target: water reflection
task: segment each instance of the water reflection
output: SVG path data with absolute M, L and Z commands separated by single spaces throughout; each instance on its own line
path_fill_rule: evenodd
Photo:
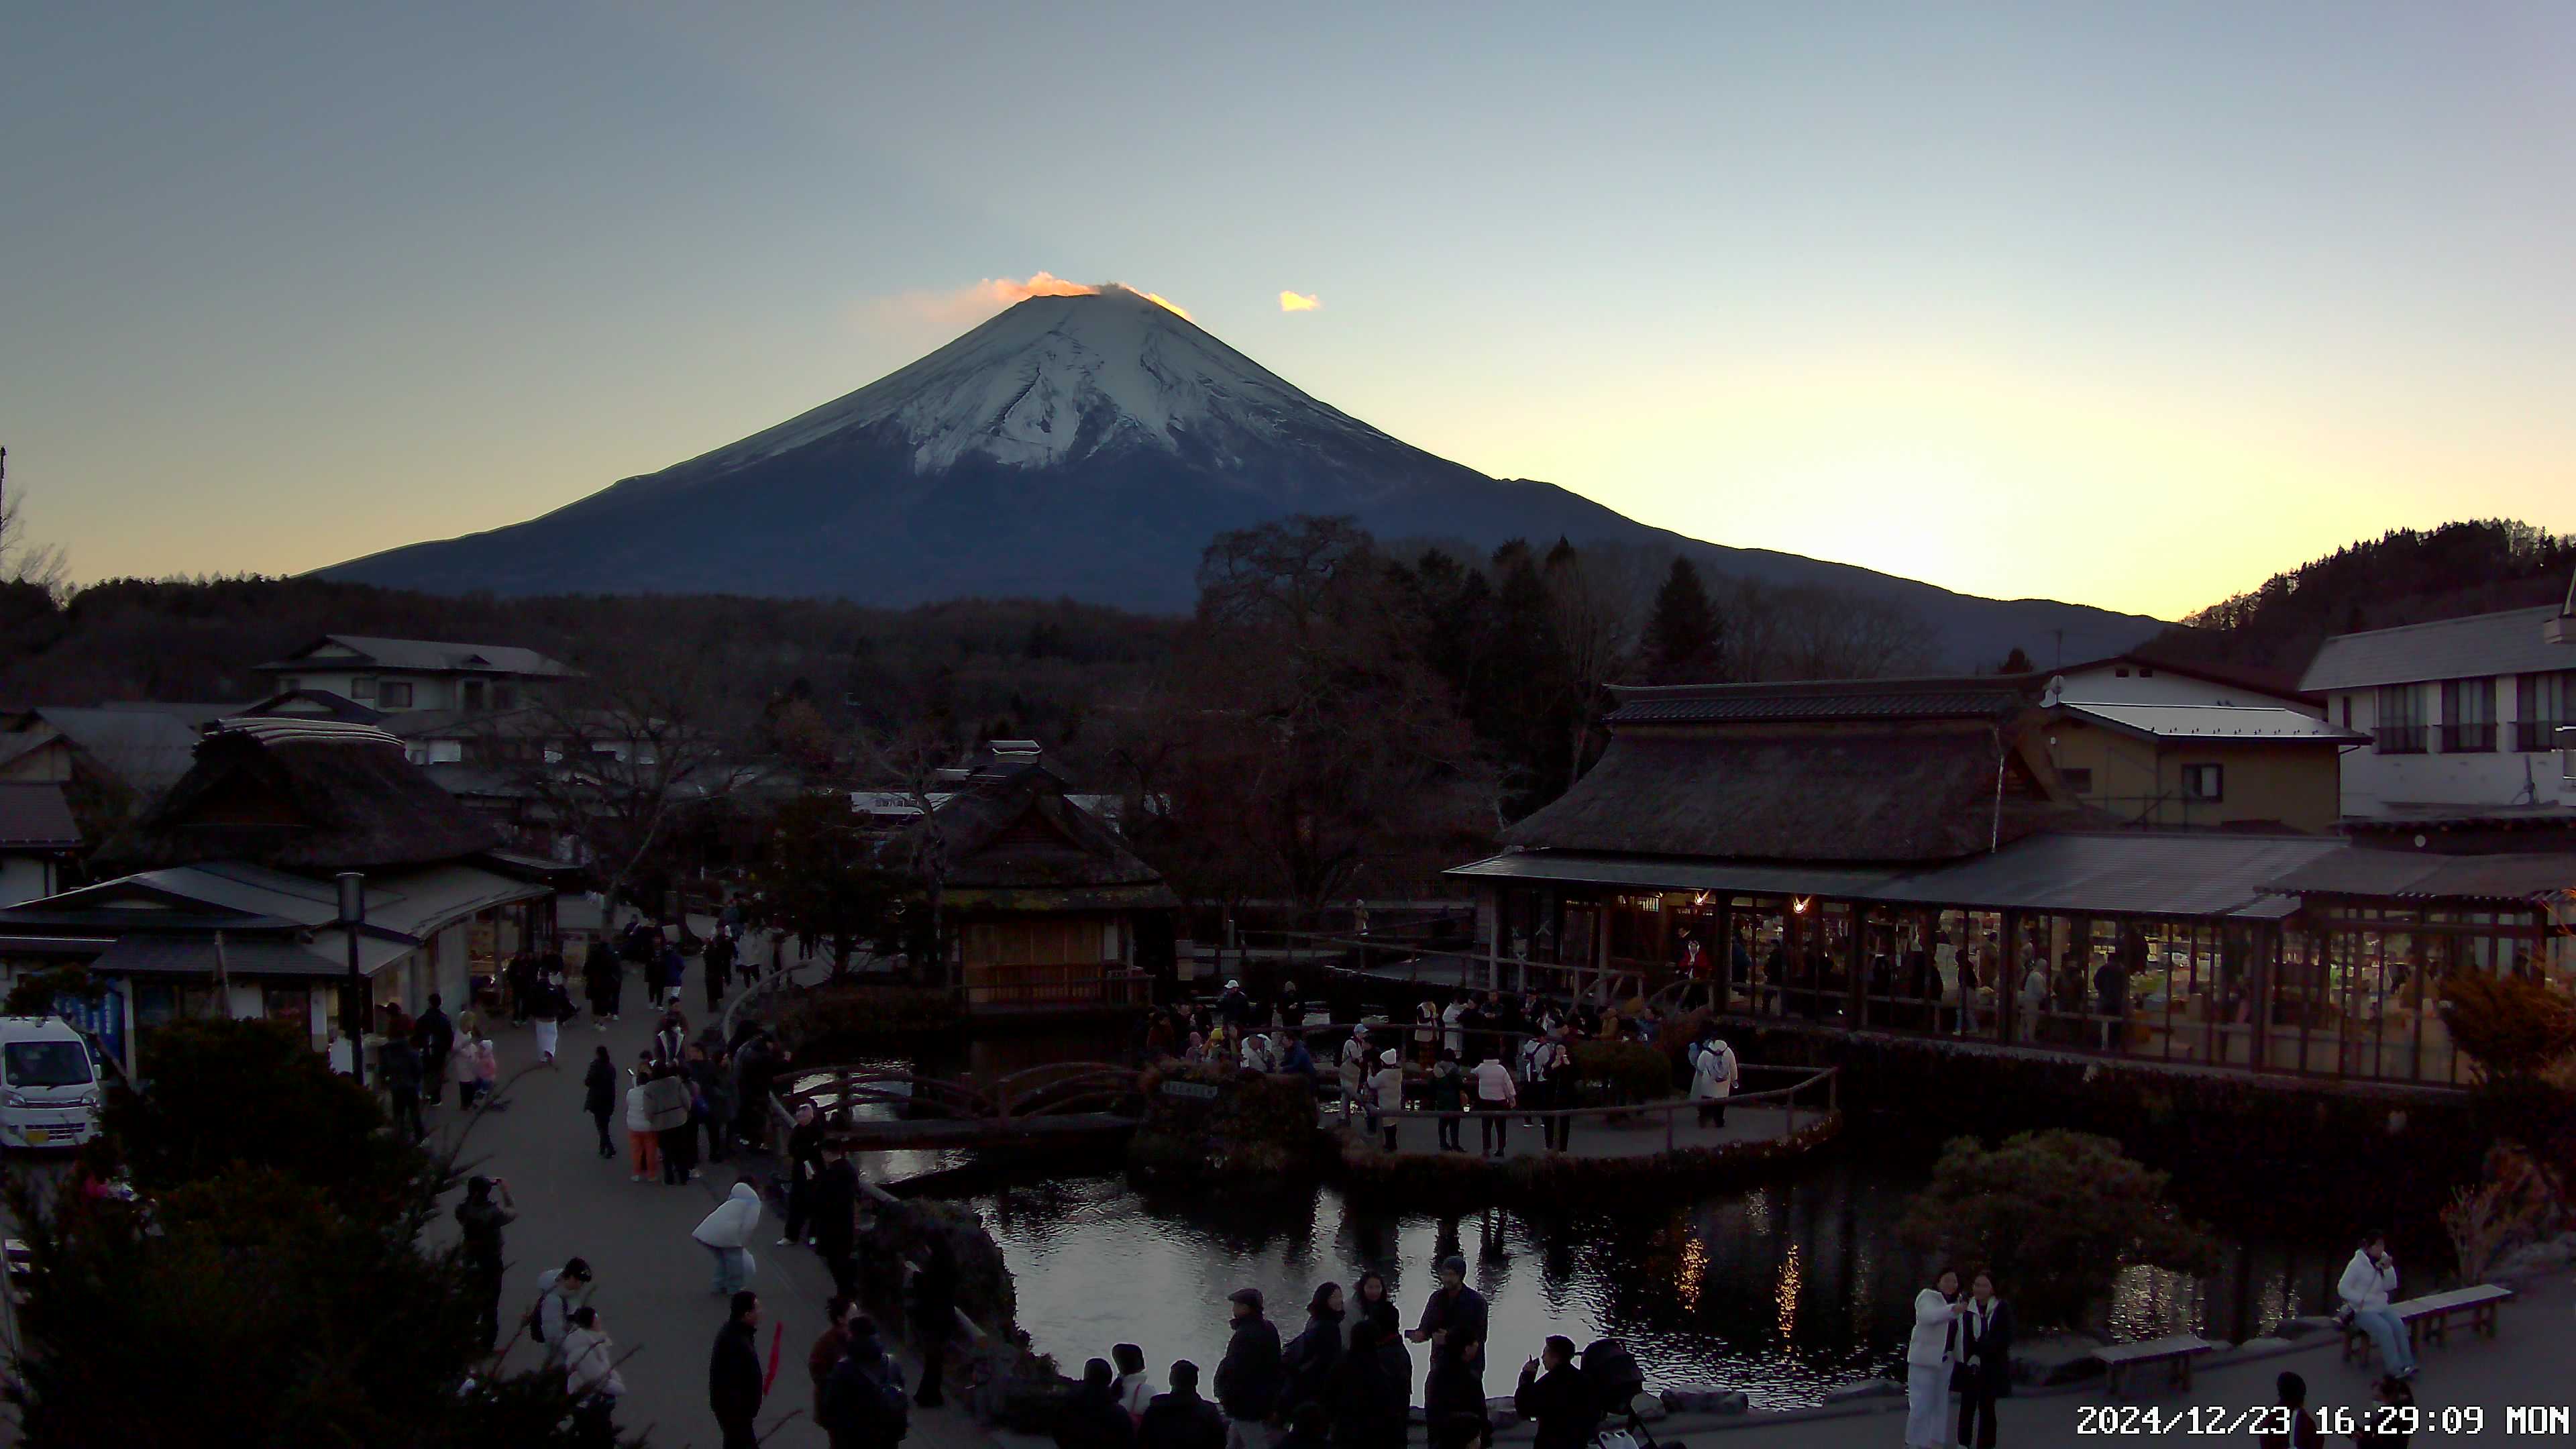
M 1122 1340 L 1141 1343 L 1158 1370 L 1176 1356 L 1212 1363 L 1224 1348 L 1227 1294 L 1244 1285 L 1261 1288 L 1287 1334 L 1316 1283 L 1351 1283 L 1367 1268 L 1385 1274 L 1409 1322 L 1419 1311 L 1440 1258 L 1457 1253 L 1494 1308 L 1487 1391 L 1508 1392 L 1508 1378 L 1548 1333 L 1625 1339 L 1658 1387 L 1742 1389 L 1755 1404 L 1779 1409 L 1815 1403 L 1832 1384 L 1895 1371 L 1923 1267 L 1894 1241 L 1893 1226 L 1920 1175 L 1852 1154 L 1759 1188 L 1641 1213 L 1406 1212 L 1351 1205 L 1335 1191 L 1141 1193 L 1116 1176 L 1060 1179 L 975 1196 L 1016 1271 L 1021 1319 L 1042 1350 L 1074 1364 Z M 2145 1269 L 2123 1274 L 2108 1311 L 2119 1337 L 2149 1336 L 2187 1326 L 2233 1339 L 2261 1331 L 2282 1312 L 2311 1311 L 2345 1256 L 2339 1243 L 2229 1243 L 2220 1273 L 2205 1282 Z

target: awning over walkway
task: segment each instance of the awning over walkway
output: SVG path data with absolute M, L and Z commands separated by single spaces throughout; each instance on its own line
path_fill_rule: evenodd
M 2039 834 L 1967 860 L 1908 870 L 1871 870 L 1758 862 L 1682 860 L 1555 852 L 1503 854 L 1449 870 L 1448 876 L 1652 890 L 1713 890 L 1731 894 L 1819 896 L 1827 899 L 2049 913 L 2276 919 L 2296 911 L 2297 902 L 2266 891 L 2268 884 L 2347 848 L 2337 840 L 2312 837 L 2129 832 Z
M 2344 846 L 2310 861 L 2266 884 L 2266 889 L 2281 893 L 2506 902 L 2529 902 L 2576 890 L 2576 854 L 2563 853 L 2450 856 Z

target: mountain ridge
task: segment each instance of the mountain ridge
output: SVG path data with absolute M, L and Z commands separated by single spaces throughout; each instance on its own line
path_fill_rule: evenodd
M 2160 630 L 2160 620 L 2049 600 L 1992 600 L 1804 555 L 1717 545 L 1644 524 L 1551 482 L 1493 478 L 1402 441 L 1309 395 L 1164 306 L 1121 287 L 1087 295 L 1034 297 L 865 386 L 726 445 L 503 528 L 391 549 L 316 571 L 320 576 L 452 594 L 740 592 L 902 606 L 968 596 L 1058 596 L 1151 612 L 1185 612 L 1194 602 L 1197 558 L 1214 534 L 1298 513 L 1350 514 L 1381 537 L 1455 536 L 1489 549 L 1511 538 L 1669 547 L 1717 574 L 1854 591 L 1920 610 L 1947 665 L 1989 665 L 2017 644 L 2037 656 L 2061 633 L 2066 659 L 2120 652 Z

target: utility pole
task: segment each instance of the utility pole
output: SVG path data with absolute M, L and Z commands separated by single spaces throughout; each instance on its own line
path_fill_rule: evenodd
M 346 969 L 340 1006 L 341 1030 L 350 1043 L 353 1074 L 362 1087 L 367 1082 L 364 1042 L 369 993 L 360 968 L 360 934 L 365 920 L 364 873 L 350 871 L 337 873 L 339 923 L 346 936 Z

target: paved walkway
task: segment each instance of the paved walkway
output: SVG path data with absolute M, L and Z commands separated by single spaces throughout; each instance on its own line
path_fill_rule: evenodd
M 1621 1120 L 1592 1115 L 1573 1119 L 1567 1151 L 1576 1158 L 1644 1157 L 1675 1149 L 1699 1148 L 1775 1139 L 1787 1133 L 1787 1111 L 1775 1104 L 1729 1108 L 1723 1127 L 1701 1126 L 1695 1112 L 1657 1113 Z M 1398 1154 L 1438 1154 L 1438 1122 L 1429 1118 L 1397 1118 Z M 1527 1126 L 1518 1114 L 1505 1114 L 1506 1158 L 1545 1156 L 1541 1126 L 1534 1120 Z M 1460 1120 L 1458 1140 L 1469 1156 L 1482 1151 L 1482 1114 L 1468 1113 Z M 1802 1106 L 1797 1113 L 1800 1125 L 1811 1125 L 1825 1115 L 1820 1108 Z M 1327 1106 L 1320 1115 L 1327 1127 L 1341 1124 L 1339 1106 Z M 1353 1131 L 1361 1129 L 1361 1119 L 1354 1113 Z
M 2099 1384 L 2006 1399 L 2000 1407 L 1998 1443 L 2004 1446 L 2069 1446 L 2089 1442 L 2251 1442 L 2248 1433 L 2220 1436 L 2207 1426 L 2228 1420 L 2228 1411 L 2273 1404 L 2277 1374 L 2293 1370 L 2306 1379 L 2309 1405 L 2358 1411 L 2369 1404 L 2373 1375 L 2340 1359 L 2340 1336 L 2326 1331 L 2301 1340 L 2286 1352 L 2201 1369 L 2187 1395 L 2165 1388 L 2160 1376 L 2141 1371 L 2120 1404 L 2159 1411 L 2170 1421 L 2182 1409 L 2202 1408 L 2202 1433 L 2169 1421 L 2156 1433 L 2137 1418 L 2105 1423 L 2097 1415 L 2109 1402 Z M 2507 1411 L 2513 1406 L 2570 1406 L 2576 1398 L 2566 1365 L 2576 1350 L 2576 1292 L 2560 1274 L 2530 1287 L 2502 1310 L 2499 1337 L 2489 1342 L 2455 1326 L 2448 1345 L 2422 1348 L 2415 1390 L 2427 1423 L 2437 1422 L 2443 1410 L 2474 1407 L 2484 1412 L 2478 1432 L 2421 1430 L 2411 1448 L 2516 1442 Z M 1689 1416 L 1655 1426 L 1659 1438 L 1679 1437 L 1735 1449 L 1894 1449 L 1903 1444 L 1904 1406 L 1900 1395 L 1872 1412 L 1835 1417 L 1754 1419 Z M 2330 1445 L 2350 1445 L 2349 1434 L 2328 1433 Z M 2566 1442 L 2525 1432 L 2520 1442 Z
M 630 1183 L 621 1111 L 610 1128 L 621 1155 L 601 1160 L 591 1119 L 583 1111 L 582 1075 L 595 1049 L 604 1043 L 623 1073 L 650 1041 L 651 1020 L 631 1012 L 603 1033 L 587 1015 L 562 1034 L 560 1070 L 529 1072 L 509 1091 L 507 1111 L 477 1115 L 466 1140 L 465 1168 L 508 1180 L 520 1215 L 505 1236 L 509 1265 L 502 1302 L 504 1333 L 535 1298 L 537 1275 L 579 1254 L 595 1271 L 592 1303 L 624 1359 L 621 1373 L 629 1390 L 617 1418 L 624 1430 L 650 1429 L 656 1449 L 714 1449 L 721 1437 L 707 1404 L 708 1360 L 725 1311 L 712 1290 L 710 1259 L 689 1233 L 730 1189 L 742 1163 L 708 1163 L 701 1180 L 678 1186 Z M 759 1344 L 765 1363 L 773 1334 L 783 1324 L 779 1368 L 759 1425 L 772 1449 L 825 1445 L 825 1435 L 814 1423 L 805 1355 L 823 1327 L 831 1277 L 809 1249 L 771 1246 L 784 1227 L 772 1210 L 756 1239 L 757 1269 L 749 1285 L 763 1297 Z M 954 1403 L 947 1409 L 915 1411 L 909 1445 L 917 1449 L 990 1449 L 991 1441 Z M 504 1025 L 492 1033 L 505 1078 L 534 1059 L 534 1030 Z M 537 1365 L 542 1349 L 521 1339 L 505 1360 L 514 1369 Z M 443 1136 L 456 1130 L 453 1093 L 431 1126 Z M 704 1005 L 693 972 L 688 999 L 693 1034 L 705 1025 L 695 1009 Z M 442 1218 L 438 1231 L 453 1233 L 453 1218 Z

